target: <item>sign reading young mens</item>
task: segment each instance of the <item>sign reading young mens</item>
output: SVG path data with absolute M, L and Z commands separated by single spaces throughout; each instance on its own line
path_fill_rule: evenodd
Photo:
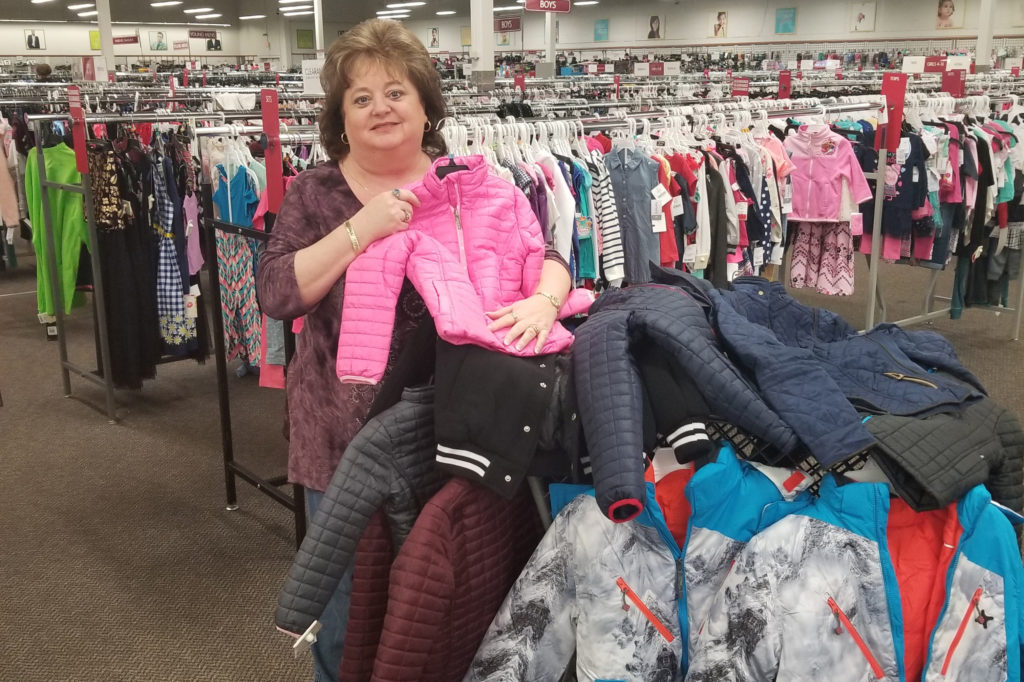
M 529 11 L 537 11 L 563 13 L 569 13 L 571 9 L 571 0 L 526 0 L 525 5 L 525 9 Z
M 114 36 L 112 40 L 113 44 L 117 45 L 132 44 L 136 44 L 140 42 L 139 35 L 128 35 L 126 36 Z
M 503 32 L 518 32 L 522 30 L 522 20 L 520 16 L 515 17 L 495 18 L 494 21 L 494 32 L 498 33 Z
M 199 30 L 189 30 L 189 39 L 217 39 L 217 31 Z

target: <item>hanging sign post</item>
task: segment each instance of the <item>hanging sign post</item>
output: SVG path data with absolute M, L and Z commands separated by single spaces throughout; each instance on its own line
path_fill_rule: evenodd
M 560 13 L 569 13 L 571 10 L 571 0 L 526 0 L 524 7 L 527 11 L 551 12 Z
M 941 90 L 951 95 L 956 98 L 961 98 L 965 96 L 966 86 L 966 71 L 961 69 L 943 72 Z
M 268 210 L 276 215 L 280 207 L 283 197 L 283 178 L 280 136 L 279 105 L 278 93 L 276 89 L 264 88 L 260 93 L 261 109 L 263 128 L 268 144 L 265 153 L 265 158 L 267 174 Z
M 907 73 L 888 73 L 883 76 L 881 89 L 881 93 L 886 100 L 886 107 L 887 123 L 885 133 L 885 143 L 889 158 L 889 163 L 895 163 L 895 155 L 900 143 L 901 129 L 907 85 Z M 882 135 L 878 135 L 875 140 L 880 140 Z
M 72 85 L 67 88 L 67 93 L 72 123 L 72 133 L 75 150 L 76 168 L 80 173 L 87 173 L 89 170 L 86 152 L 86 143 L 84 113 L 82 105 L 81 92 L 79 86 Z
M 732 96 L 748 96 L 750 89 L 750 79 L 746 77 L 736 77 L 732 79 L 732 88 L 731 92 Z
M 792 85 L 791 80 L 792 78 L 791 71 L 787 70 L 781 70 L 779 75 L 777 99 L 789 99 L 792 91 Z
M 521 94 L 525 93 L 525 75 L 521 74 L 516 74 L 513 79 L 514 83 L 514 90 L 518 91 Z

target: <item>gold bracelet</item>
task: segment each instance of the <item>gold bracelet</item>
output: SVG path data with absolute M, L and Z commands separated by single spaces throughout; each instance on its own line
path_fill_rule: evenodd
M 350 240 L 354 253 L 357 254 L 360 252 L 360 244 L 353 227 L 347 219 L 344 223 L 344 227 Z
M 560 299 L 556 296 L 552 294 L 542 291 L 538 291 L 533 294 L 538 295 L 543 297 L 547 299 L 553 306 L 558 311 L 561 307 L 561 303 Z

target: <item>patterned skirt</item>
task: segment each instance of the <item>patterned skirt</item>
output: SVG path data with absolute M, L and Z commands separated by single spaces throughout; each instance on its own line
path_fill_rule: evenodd
M 849 222 L 828 223 L 812 222 L 790 223 L 789 229 L 794 232 L 793 251 L 790 269 L 790 285 L 795 288 L 813 288 L 823 295 L 851 295 L 854 290 L 854 247 Z

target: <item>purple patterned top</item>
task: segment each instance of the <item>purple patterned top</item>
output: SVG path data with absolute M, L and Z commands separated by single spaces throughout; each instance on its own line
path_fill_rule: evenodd
M 320 302 L 308 308 L 301 303 L 294 270 L 295 252 L 320 240 L 361 209 L 362 205 L 352 192 L 336 163 L 328 163 L 300 173 L 286 192 L 269 243 L 259 262 L 257 281 L 258 298 L 264 312 L 275 319 L 290 319 L 306 315 L 305 326 L 297 338 L 295 355 L 288 366 L 286 384 L 289 432 L 288 479 L 316 491 L 324 491 L 344 451 L 362 426 L 380 386 L 341 383 L 336 376 L 335 367 L 345 280 L 339 279 Z M 416 291 L 406 282 L 399 299 L 388 367 L 388 372 L 409 334 L 427 310 Z

